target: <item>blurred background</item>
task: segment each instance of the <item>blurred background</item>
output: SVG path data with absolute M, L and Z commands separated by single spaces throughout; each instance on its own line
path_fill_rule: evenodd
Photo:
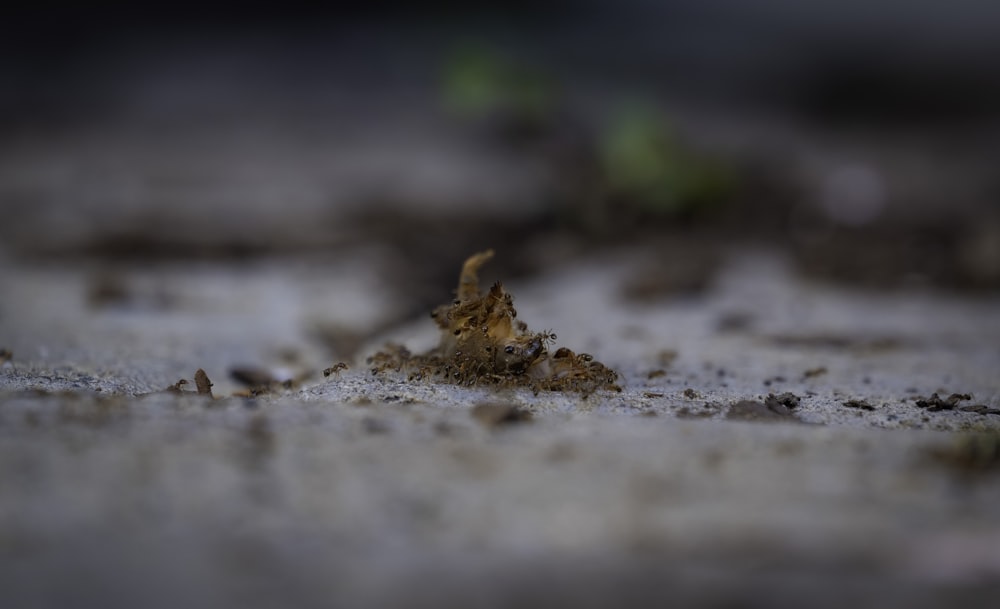
M 789 253 L 803 275 L 882 288 L 915 285 L 975 291 L 1000 287 L 1000 78 L 1000 4 L 975 1 L 758 0 L 590 1 L 484 3 L 379 1 L 348 8 L 266 7 L 252 3 L 198 7 L 175 3 L 67 7 L 43 3 L 5 10 L 0 29 L 0 234 L 6 256 L 24 260 L 125 262 L 217 258 L 242 261 L 289 256 L 352 256 L 377 250 L 382 272 L 397 279 L 420 310 L 453 285 L 455 264 L 473 250 L 499 249 L 498 274 L 518 276 L 582 253 L 640 243 L 651 246 L 650 285 L 634 285 L 637 298 L 661 285 L 696 286 L 711 269 L 717 248 L 763 243 Z

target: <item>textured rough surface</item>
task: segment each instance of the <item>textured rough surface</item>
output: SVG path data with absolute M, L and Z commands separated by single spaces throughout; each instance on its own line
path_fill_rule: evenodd
M 479 268 L 494 255 L 493 249 L 469 257 L 464 263 L 452 303 L 436 307 L 431 314 L 441 333 L 439 344 L 425 354 L 414 355 L 403 345 L 393 345 L 366 360 L 374 375 L 389 370 L 406 373 L 408 380 L 430 380 L 466 386 L 484 386 L 498 388 L 528 387 L 534 391 L 575 392 L 585 398 L 598 389 L 620 391 L 616 383 L 618 374 L 586 353 L 577 354 L 565 347 L 553 346 L 558 336 L 550 331 L 532 332 L 524 319 L 518 319 L 512 296 L 498 280 L 486 291 L 479 289 Z
M 0 18 L 0 238 L 0 609 L 64 608 L 468 607 L 996 607 L 1000 589 L 1000 226 L 996 161 L 1000 156 L 1000 2 L 629 0 L 624 2 L 380 3 L 299 10 L 143 4 L 143 11 L 23 3 Z M 481 272 L 483 288 L 500 279 L 531 330 L 557 332 L 556 344 L 608 365 L 622 391 L 552 392 L 529 386 L 455 386 L 390 372 L 373 376 L 365 360 L 391 342 L 422 355 L 443 342 L 429 313 L 448 300 L 463 259 L 489 248 L 497 255 Z
M 0 340 L 13 357 L 0 367 L 0 585 L 8 606 L 328 606 L 332 604 L 443 606 L 562 603 L 595 606 L 626 601 L 839 606 L 878 599 L 915 607 L 995 599 L 1000 571 L 1000 468 L 996 448 L 1000 401 L 998 302 L 917 291 L 873 294 L 811 284 L 790 274 L 782 257 L 765 251 L 729 257 L 702 294 L 638 303 L 623 296 L 624 278 L 648 261 L 649 251 L 637 248 L 580 259 L 530 280 L 507 282 L 522 319 L 558 331 L 561 343 L 593 354 L 621 373 L 622 392 L 578 394 L 413 382 L 389 372 L 373 377 L 362 361 L 389 339 L 420 351 L 436 344 L 438 331 L 426 317 L 396 327 L 389 287 L 362 257 L 340 264 L 316 261 L 241 270 L 223 264 L 135 268 L 116 276 L 121 288 L 114 299 L 93 296 L 100 274 L 82 265 L 59 268 L 8 263 L 4 268 Z M 257 366 L 292 381 L 254 398 L 226 397 L 242 388 L 226 374 L 237 366 Z M 352 323 L 362 337 L 354 355 L 336 354 L 314 330 Z M 214 399 L 194 392 L 199 367 L 212 380 Z M 929 407 L 934 394 L 962 394 L 951 409 Z M 323 377 L 338 357 L 350 365 Z M 183 393 L 162 391 L 184 378 Z

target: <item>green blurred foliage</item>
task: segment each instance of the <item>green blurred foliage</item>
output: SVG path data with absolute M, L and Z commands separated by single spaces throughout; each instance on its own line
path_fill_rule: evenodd
M 520 120 L 538 122 L 547 120 L 553 112 L 556 104 L 554 82 L 538 71 L 512 61 L 507 60 L 497 53 L 475 46 L 468 46 L 458 49 L 448 60 L 444 73 L 443 94 L 446 106 L 465 117 L 482 118 L 501 115 Z
M 733 169 L 716 158 L 697 152 L 678 137 L 666 116 L 649 103 L 622 105 L 604 125 L 573 115 L 573 103 L 561 96 L 557 79 L 546 76 L 535 67 L 511 60 L 494 50 L 474 45 L 459 46 L 447 59 L 444 67 L 442 97 L 446 107 L 462 119 L 483 122 L 492 128 L 484 133 L 500 137 L 493 141 L 512 148 L 519 154 L 533 155 L 553 173 L 556 183 L 550 195 L 565 222 L 596 232 L 619 230 L 622 225 L 639 225 L 646 220 L 672 221 L 706 215 L 731 199 L 737 185 Z
M 704 211 L 721 203 L 732 193 L 734 183 L 730 170 L 717 160 L 697 153 L 686 146 L 678 139 L 664 116 L 644 106 L 630 106 L 618 112 L 604 131 L 599 152 L 609 196 L 614 199 L 624 199 L 642 214 L 661 217 L 693 214 Z

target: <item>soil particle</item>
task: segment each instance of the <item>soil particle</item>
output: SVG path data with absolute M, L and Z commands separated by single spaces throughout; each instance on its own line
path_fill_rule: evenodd
M 846 407 L 869 411 L 874 411 L 876 407 L 865 400 L 859 400 L 854 399 L 843 402 L 843 405 Z
M 958 408 L 959 411 L 968 412 L 984 415 L 990 414 L 993 415 L 1000 415 L 1000 409 L 986 407 L 985 403 L 976 405 L 965 406 Z
M 793 409 L 798 407 L 801 398 L 790 392 L 786 392 L 776 395 L 772 393 L 765 398 L 764 404 L 769 408 L 775 408 L 779 406 L 782 406 L 788 409 Z
M 757 401 L 743 400 L 731 405 L 726 414 L 726 418 L 732 420 L 771 422 L 798 420 L 789 408 L 776 400 L 768 405 Z
M 935 392 L 928 398 L 920 397 L 916 399 L 915 404 L 918 408 L 924 408 L 931 412 L 935 412 L 947 410 L 953 410 L 957 407 L 959 402 L 971 400 L 972 398 L 971 394 L 953 393 L 944 399 L 940 398 L 939 394 Z
M 777 347 L 790 348 L 834 350 L 843 350 L 868 353 L 891 351 L 914 345 L 894 336 L 875 336 L 859 337 L 846 335 L 824 334 L 775 334 L 762 337 L 768 342 Z

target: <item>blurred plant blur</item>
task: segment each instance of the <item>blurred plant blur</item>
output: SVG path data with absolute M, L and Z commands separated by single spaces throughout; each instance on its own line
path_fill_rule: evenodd
M 637 107 L 619 111 L 614 117 L 601 142 L 601 155 L 608 188 L 612 197 L 625 197 L 646 215 L 659 218 L 674 217 L 703 213 L 713 206 L 721 203 L 732 190 L 731 177 L 722 162 L 697 154 L 680 143 L 665 119 L 649 108 Z
M 544 123 L 549 119 L 554 109 L 554 94 L 551 83 L 542 74 L 534 72 L 528 67 L 514 64 L 483 47 L 465 46 L 457 50 L 449 59 L 445 76 L 445 97 L 449 107 L 458 113 L 473 118 L 495 115 L 509 116 L 513 120 L 528 123 Z
M 540 264 L 529 256 L 555 236 L 579 249 L 629 242 L 671 243 L 697 233 L 697 244 L 765 244 L 785 250 L 803 273 L 836 280 L 888 286 L 914 283 L 964 289 L 995 289 L 1000 283 L 1000 186 L 995 171 L 1000 115 L 998 8 L 969 0 L 953 3 L 761 2 L 675 0 L 661 4 L 634 0 L 611 4 L 583 1 L 486 4 L 380 2 L 350 9 L 197 8 L 163 3 L 158 11 L 23 6 L 11 10 L 0 26 L 0 203 L 7 219 L 0 230 L 5 253 L 25 257 L 99 257 L 121 260 L 338 252 L 362 243 L 381 244 L 405 269 L 419 248 L 444 266 L 485 245 L 524 253 L 509 271 L 526 272 Z

